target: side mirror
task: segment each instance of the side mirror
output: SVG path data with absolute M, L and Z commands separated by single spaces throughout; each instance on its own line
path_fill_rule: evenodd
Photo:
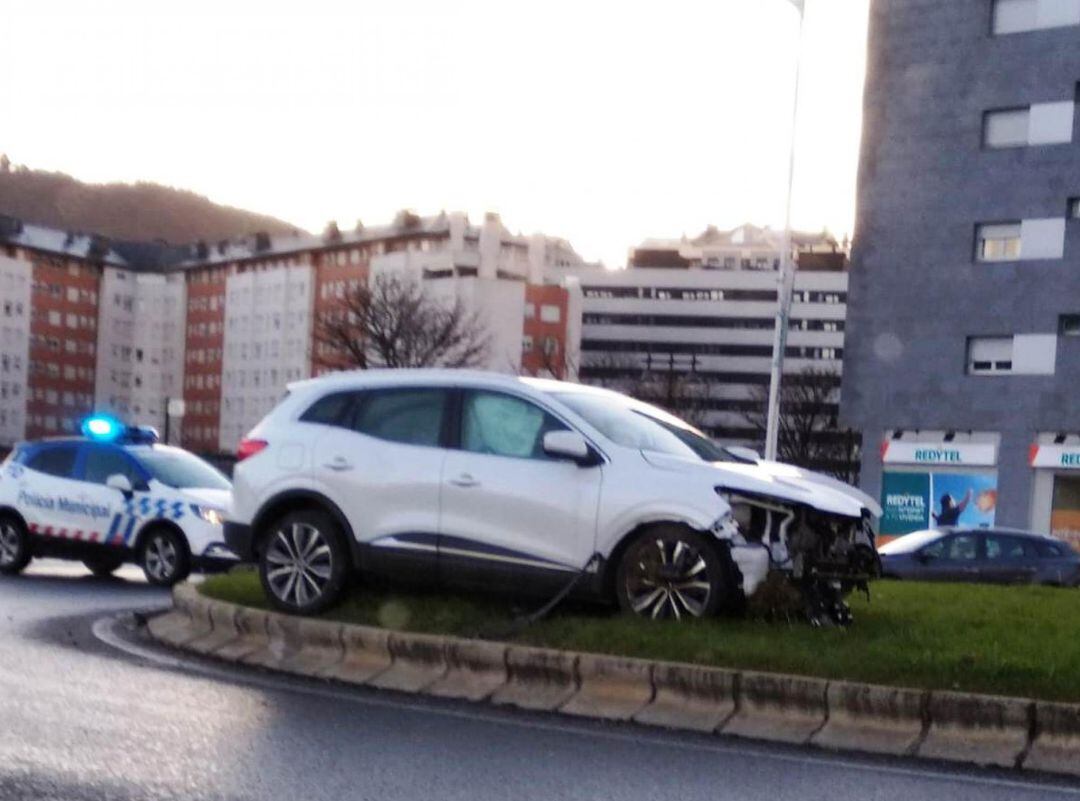
M 590 449 L 584 437 L 575 430 L 548 431 L 543 437 L 543 449 L 546 454 L 552 457 L 570 459 L 580 464 L 586 462 L 590 459 Z
M 133 494 L 133 487 L 129 479 L 124 474 L 114 474 L 107 477 L 105 482 L 108 487 L 119 491 L 126 496 Z

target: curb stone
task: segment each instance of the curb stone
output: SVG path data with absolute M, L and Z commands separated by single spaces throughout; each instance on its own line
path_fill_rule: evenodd
M 376 677 L 389 669 L 393 663 L 389 643 L 390 631 L 367 626 L 350 625 L 341 627 L 341 640 L 343 651 L 343 658 L 338 662 L 316 673 L 317 676 L 357 684 L 366 684 Z
M 1034 724 L 1034 701 L 950 692 L 931 691 L 929 702 L 930 727 L 926 737 L 917 750 L 919 756 L 1005 767 L 1017 767 L 1029 744 Z
M 580 690 L 558 710 L 567 714 L 612 720 L 628 720 L 650 703 L 653 697 L 652 674 L 652 661 L 621 657 L 580 654 L 578 658 L 577 671 Z
M 895 755 L 911 755 L 920 743 L 926 731 L 929 692 L 839 681 L 829 682 L 827 693 L 828 719 L 823 728 L 813 735 L 812 743 L 826 748 L 856 750 Z
M 448 668 L 447 674 L 427 688 L 426 692 L 434 696 L 458 698 L 474 701 L 480 701 L 490 696 L 508 681 L 506 658 L 507 647 L 500 643 L 459 639 L 453 639 L 446 642 L 445 657 Z
M 235 618 L 240 611 L 242 607 L 216 602 L 208 602 L 207 608 L 210 625 L 210 631 L 205 635 L 189 641 L 185 647 L 205 655 L 212 654 L 234 640 L 239 636 Z
M 577 665 L 578 656 L 572 653 L 549 649 L 510 645 L 507 650 L 506 659 L 508 675 L 508 683 L 495 692 L 490 699 L 495 703 L 513 705 L 524 709 L 550 711 L 557 709 L 567 702 L 578 690 Z
M 374 687 L 405 692 L 420 692 L 444 676 L 448 669 L 445 652 L 446 638 L 442 636 L 397 632 L 389 633 L 389 651 L 394 661 L 389 668 L 370 679 L 367 683 Z
M 1080 776 L 1080 704 L 1056 704 L 1035 702 L 1036 737 L 1021 766 L 1026 769 L 1062 773 Z
M 804 745 L 825 724 L 828 716 L 826 694 L 828 682 L 813 678 L 746 671 L 740 675 L 736 713 L 724 724 L 720 731 L 725 734 Z
M 174 609 L 148 621 L 150 636 L 166 644 L 203 654 L 230 658 L 296 674 L 388 688 L 514 705 L 525 709 L 555 711 L 664 726 L 824 747 L 914 756 L 1080 776 L 1080 705 L 941 691 L 928 691 L 615 657 L 432 635 L 394 632 L 380 628 L 279 615 L 208 599 L 187 583 L 174 587 Z
M 261 611 L 242 608 L 235 616 L 234 622 L 238 635 L 236 639 L 221 647 L 214 652 L 215 657 L 228 661 L 247 662 L 249 657 L 266 650 L 269 643 L 269 636 L 267 632 L 268 614 Z
M 715 731 L 733 715 L 736 709 L 736 693 L 738 674 L 733 671 L 696 665 L 655 663 L 652 676 L 655 693 L 653 701 L 634 716 L 635 721 L 645 724 L 707 732 Z

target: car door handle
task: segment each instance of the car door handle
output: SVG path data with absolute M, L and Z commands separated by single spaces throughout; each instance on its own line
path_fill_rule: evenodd
M 338 456 L 329 462 L 324 464 L 325 467 L 331 470 L 338 471 L 352 470 L 353 464 L 343 457 Z
M 469 474 L 465 473 L 454 478 L 450 479 L 450 483 L 458 487 L 465 488 L 469 488 L 478 486 L 481 483 Z

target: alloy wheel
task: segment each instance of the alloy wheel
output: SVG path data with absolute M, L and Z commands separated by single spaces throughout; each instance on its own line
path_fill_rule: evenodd
M 144 565 L 147 572 L 154 579 L 161 582 L 167 582 L 174 574 L 177 568 L 178 558 L 177 549 L 169 537 L 160 534 L 152 537 L 147 543 L 144 560 Z
M 20 551 L 20 538 L 19 533 L 13 524 L 9 522 L 0 523 L 0 566 L 6 567 L 15 563 L 19 557 Z
M 657 539 L 644 541 L 636 550 L 633 561 L 626 575 L 626 594 L 631 610 L 637 614 L 655 619 L 668 618 L 680 619 L 684 616 L 701 617 L 709 607 L 713 589 L 708 577 L 708 565 L 704 554 L 694 545 L 681 539 Z
M 292 522 L 286 527 L 279 528 L 272 536 L 265 555 L 266 565 L 266 580 L 271 590 L 278 599 L 289 606 L 300 608 L 305 607 L 321 598 L 333 575 L 333 558 L 331 549 L 323 533 L 313 525 L 301 522 Z

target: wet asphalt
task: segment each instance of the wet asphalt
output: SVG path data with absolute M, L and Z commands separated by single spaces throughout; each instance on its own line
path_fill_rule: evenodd
M 607 799 L 783 801 L 905 799 L 976 801 L 1080 798 L 1080 783 L 1007 771 L 987 771 L 912 760 L 881 759 L 600 723 L 309 682 L 192 659 L 147 642 L 131 612 L 165 607 L 168 593 L 147 586 L 134 568 L 124 568 L 116 579 L 97 580 L 76 564 L 42 560 L 18 578 L 0 577 L 0 799 L 313 799 Z

